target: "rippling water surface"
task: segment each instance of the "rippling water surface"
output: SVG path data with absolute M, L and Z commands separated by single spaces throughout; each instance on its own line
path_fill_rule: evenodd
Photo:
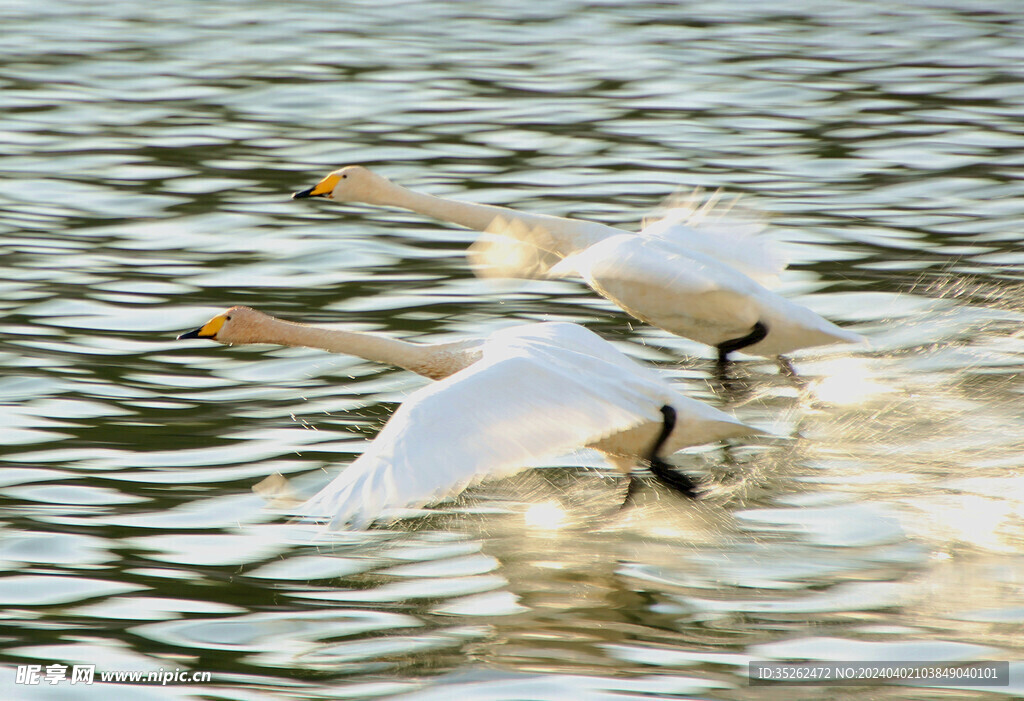
M 1011 660 L 1011 686 L 969 691 L 873 689 L 872 698 L 978 698 L 1024 694 L 1024 332 L 1024 132 L 1024 17 L 1017 2 L 832 2 L 813 10 L 744 2 L 347 2 L 10 2 L 1 6 L 0 82 L 4 119 L 0 190 L 0 550 L 4 698 L 101 698 L 110 686 L 13 685 L 18 663 L 94 663 L 98 670 L 208 670 L 211 684 L 131 688 L 131 698 L 332 698 L 485 699 L 818 698 L 823 691 L 748 687 L 748 660 Z M 337 323 L 423 341 L 467 337 L 519 320 L 566 319 L 585 323 L 640 360 L 661 365 L 680 389 L 780 435 L 759 445 L 695 449 L 675 461 L 719 484 L 710 499 L 691 505 L 650 487 L 636 510 L 615 511 L 624 485 L 589 454 L 568 456 L 390 528 L 329 536 L 283 521 L 250 487 L 278 471 L 310 491 L 359 453 L 419 378 L 348 357 L 269 346 L 230 348 L 173 340 L 223 307 L 240 303 L 296 320 Z M 715 381 L 707 348 L 630 321 L 580 285 L 565 280 L 501 287 L 472 278 L 461 255 L 473 234 L 405 213 L 287 198 L 337 165 L 366 163 L 405 185 L 436 194 L 634 227 L 668 194 L 701 185 L 740 194 L 766 215 L 795 258 L 783 292 L 871 338 L 870 347 L 825 349 L 794 356 L 802 383 L 791 383 L 766 360 L 747 360 L 728 387 Z

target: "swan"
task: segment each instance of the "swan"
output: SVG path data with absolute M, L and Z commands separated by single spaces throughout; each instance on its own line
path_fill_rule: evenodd
M 593 289 L 637 319 L 716 348 L 720 365 L 735 351 L 764 356 L 779 356 L 805 347 L 864 341 L 861 335 L 839 327 L 810 310 L 768 289 L 789 262 L 773 251 L 755 223 L 715 212 L 713 201 L 707 206 L 672 206 L 662 218 L 644 227 L 638 234 L 594 222 L 514 211 L 508 208 L 456 201 L 409 190 L 362 166 L 348 166 L 330 173 L 314 186 L 293 194 L 293 199 L 316 197 L 402 208 L 471 229 L 499 234 L 505 247 L 484 239 L 474 253 L 477 262 L 490 263 L 498 257 L 493 251 L 507 252 L 508 240 L 540 251 L 536 256 L 517 251 L 523 262 L 501 267 L 516 276 L 580 277 Z M 545 251 L 560 260 L 551 267 L 541 260 Z
M 530 461 L 584 447 L 596 448 L 624 473 L 642 460 L 661 482 L 689 496 L 698 496 L 698 484 L 672 468 L 661 458 L 687 446 L 734 437 L 765 434 L 719 410 L 675 392 L 655 371 L 640 366 L 593 332 L 569 322 L 532 323 L 498 330 L 485 338 L 433 344 L 418 344 L 375 334 L 324 328 L 281 320 L 247 307 L 234 306 L 178 339 L 209 339 L 225 344 L 264 343 L 315 348 L 395 365 L 438 381 L 410 394 L 364 453 L 296 511 L 301 516 L 329 520 L 331 528 L 362 527 L 405 508 L 417 508 L 453 496 L 482 479 L 504 477 L 523 469 Z M 636 484 L 630 475 L 627 502 Z

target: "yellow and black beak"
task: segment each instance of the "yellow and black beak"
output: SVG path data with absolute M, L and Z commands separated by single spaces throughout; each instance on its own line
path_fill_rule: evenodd
M 192 331 L 180 334 L 177 338 L 178 340 L 193 339 L 214 339 L 226 320 L 224 315 L 220 315 L 215 317 L 202 326 Z
M 205 337 L 202 334 L 202 326 L 192 331 L 186 332 L 181 334 L 177 336 L 177 340 L 196 339 Z
M 302 199 L 316 197 L 329 197 L 333 191 L 340 177 L 334 174 L 330 174 L 313 187 L 297 192 L 292 195 L 292 199 Z
M 304 190 L 296 192 L 292 195 L 292 199 L 302 199 L 309 198 L 317 196 L 323 196 L 324 193 L 316 194 L 316 186 Z

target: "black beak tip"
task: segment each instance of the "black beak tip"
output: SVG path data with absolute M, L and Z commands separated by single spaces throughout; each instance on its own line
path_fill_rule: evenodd
M 292 200 L 300 199 L 304 199 L 314 197 L 312 193 L 316 186 L 300 191 L 296 192 L 292 195 Z
M 195 329 L 195 330 L 183 333 L 177 336 L 177 340 L 195 339 L 202 338 L 199 334 L 201 329 Z

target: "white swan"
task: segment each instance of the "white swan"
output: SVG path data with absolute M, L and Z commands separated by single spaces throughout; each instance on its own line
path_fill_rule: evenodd
M 738 436 L 764 434 L 716 409 L 677 393 L 653 371 L 636 364 L 594 333 L 572 323 L 534 323 L 500 330 L 483 339 L 430 345 L 411 343 L 373 334 L 321 328 L 280 320 L 246 307 L 233 307 L 181 338 L 206 338 L 228 344 L 265 343 L 316 348 L 396 365 L 440 381 L 411 393 L 366 451 L 329 484 L 297 510 L 301 515 L 329 519 L 331 526 L 364 526 L 398 509 L 419 507 L 454 495 L 481 479 L 508 476 L 535 460 L 587 446 L 603 452 L 624 472 L 643 459 L 660 480 L 693 497 L 697 492 L 695 483 L 659 459 L 683 447 Z
M 580 276 L 592 288 L 636 318 L 671 332 L 716 347 L 720 363 L 736 349 L 755 355 L 776 356 L 806 347 L 864 340 L 859 334 L 840 328 L 808 309 L 769 290 L 762 283 L 771 283 L 786 266 L 786 260 L 773 252 L 753 222 L 723 218 L 708 208 L 676 207 L 638 234 L 592 222 L 516 211 L 507 208 L 449 200 L 405 189 L 361 166 L 349 166 L 331 173 L 314 186 L 294 194 L 292 198 L 325 197 L 333 200 L 399 207 L 479 231 L 496 230 L 518 242 L 554 254 L 562 260 L 548 270 L 535 254 L 511 265 L 504 264 L 505 271 L 528 277 L 545 273 L 550 276 Z M 478 259 L 488 260 L 487 241 L 477 252 Z

